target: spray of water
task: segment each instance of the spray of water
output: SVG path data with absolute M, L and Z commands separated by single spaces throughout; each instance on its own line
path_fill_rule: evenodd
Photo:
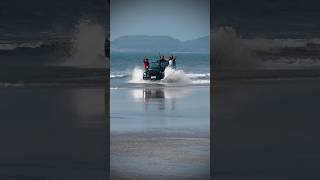
M 265 57 L 262 55 L 263 53 L 276 54 L 280 52 L 285 48 L 295 48 L 299 47 L 306 48 L 308 44 L 312 43 L 316 44 L 320 44 L 320 39 L 316 38 L 310 39 L 279 39 L 273 38 L 270 39 L 257 37 L 248 39 L 241 37 L 233 27 L 217 27 L 213 32 L 212 39 L 213 37 L 213 53 L 215 57 L 216 62 L 216 66 L 228 67 L 237 68 L 260 68 L 265 66 L 269 67 L 273 65 L 277 67 L 277 66 L 281 65 L 308 64 L 316 64 L 320 59 L 317 57 L 312 58 L 312 62 L 309 58 L 290 56 L 269 56 Z
M 162 81 L 168 83 L 180 83 L 187 84 L 191 82 L 190 78 L 189 78 L 183 70 L 176 70 L 172 68 L 168 67 L 165 70 L 165 76 Z
M 210 74 L 206 73 L 207 74 L 202 74 L 186 73 L 182 70 L 178 70 L 168 67 L 165 70 L 165 76 L 162 80 L 158 81 L 143 80 L 143 69 L 139 68 L 140 67 L 135 67 L 131 74 L 131 78 L 128 83 L 147 84 L 158 84 L 179 85 L 183 85 L 194 84 L 192 85 L 199 84 L 209 84 L 210 82 Z
M 89 18 L 85 17 L 86 18 L 82 18 L 76 26 L 73 36 L 73 46 L 71 52 L 71 57 L 67 59 L 62 65 L 68 66 L 72 66 L 84 68 L 100 68 L 105 67 L 104 50 L 104 43 L 106 35 L 106 30 L 102 25 L 92 22 Z
M 231 27 L 222 27 L 215 30 L 213 36 L 212 36 L 214 44 L 213 46 L 214 48 L 214 52 L 216 61 L 216 65 L 232 67 L 253 67 L 257 65 L 257 63 L 256 58 L 251 50 L 246 46 L 245 45 L 243 41 L 238 35 L 236 31 Z
M 170 83 L 181 84 L 186 84 L 192 82 L 184 72 L 183 70 L 176 70 L 169 67 L 165 69 L 165 76 L 162 80 L 158 81 L 155 81 L 143 80 L 143 71 L 141 68 L 137 67 L 135 67 L 131 75 L 131 81 L 130 79 L 129 83 L 151 83 L 166 84 Z
M 137 67 L 135 67 L 131 74 L 131 81 L 130 79 L 129 83 L 145 83 L 147 82 L 143 80 L 143 70 L 141 68 Z

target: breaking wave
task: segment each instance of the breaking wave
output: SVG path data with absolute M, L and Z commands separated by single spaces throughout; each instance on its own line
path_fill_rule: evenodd
M 67 40 L 39 40 L 39 41 L 19 42 L 0 42 L 0 51 L 13 51 L 21 49 L 30 49 L 30 50 L 34 49 L 36 50 L 48 48 L 54 49 L 62 47 L 64 47 L 69 44 L 68 43 Z
M 160 81 L 167 83 L 176 83 L 187 84 L 191 83 L 191 80 L 183 70 L 178 70 L 168 67 L 167 67 L 164 72 L 165 73 L 165 77 Z
M 216 65 L 225 67 L 246 68 L 263 68 L 267 64 L 269 68 L 271 63 L 276 66 L 280 64 L 287 65 L 298 65 L 296 64 L 305 65 L 318 64 L 320 61 L 320 51 L 320 38 L 306 39 L 298 39 L 290 38 L 284 39 L 256 37 L 246 38 L 242 37 L 233 27 L 219 27 L 214 30 L 212 35 L 213 41 L 213 54 L 215 58 Z
M 143 70 L 141 68 L 135 67 L 131 74 L 131 80 L 129 80 L 129 83 L 144 83 L 147 82 L 143 80 L 143 75 L 142 77 L 143 73 Z
M 197 73 L 189 73 L 191 74 L 186 74 L 188 78 L 189 77 L 191 79 L 210 79 L 210 73 L 201 74 Z
M 0 41 L 0 50 L 5 50 L 9 51 L 10 50 L 14 50 L 20 48 L 38 48 L 42 46 L 48 44 L 42 41 L 37 41 L 39 42 L 3 42 L 1 43 Z
M 110 79 L 118 79 L 125 78 L 129 76 L 128 74 L 111 74 L 110 77 Z
M 77 24 L 73 33 L 72 46 L 71 53 L 71 57 L 66 59 L 62 65 L 66 66 L 83 67 L 87 68 L 90 67 L 98 68 L 105 67 L 106 64 L 104 56 L 104 46 L 106 34 L 106 31 L 103 25 L 95 23 L 90 19 L 86 17 L 80 19 L 79 24 Z

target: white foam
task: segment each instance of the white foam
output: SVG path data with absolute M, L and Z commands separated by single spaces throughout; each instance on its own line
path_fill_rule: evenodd
M 80 19 L 79 23 L 75 26 L 75 31 L 73 32 L 73 36 L 72 40 L 73 44 L 70 54 L 73 55 L 69 58 L 65 59 L 65 62 L 60 65 L 66 66 L 85 67 L 96 67 L 100 68 L 106 66 L 106 60 L 104 57 L 104 48 L 103 44 L 105 43 L 106 31 L 103 25 L 95 23 L 89 17 L 85 17 Z
M 43 45 L 48 44 L 48 42 L 39 41 L 37 42 L 15 42 L 11 43 L 5 42 L 0 42 L 0 50 L 14 50 L 18 48 L 38 48 L 42 46 Z
M 170 67 L 167 67 L 164 72 L 165 73 L 165 77 L 160 81 L 167 83 L 178 83 L 187 84 L 191 82 L 191 80 L 183 70 L 177 70 Z
M 203 73 L 205 74 L 197 73 L 186 73 L 182 70 L 178 70 L 168 67 L 165 70 L 165 76 L 162 80 L 158 81 L 143 80 L 143 69 L 139 68 L 140 67 L 135 67 L 131 74 L 131 80 L 129 80 L 129 83 L 146 84 L 157 84 L 178 85 L 186 85 L 191 84 L 189 85 L 200 84 L 210 84 L 210 73 Z
M 191 79 L 209 79 L 210 77 L 210 73 L 203 73 L 205 74 L 197 73 L 188 73 L 187 76 Z
M 122 78 L 126 77 L 129 75 L 127 74 L 111 74 L 110 77 L 111 79 Z
M 0 87 L 6 87 L 4 88 L 9 87 L 25 87 L 25 83 L 21 82 L 17 83 L 11 83 L 3 82 L 5 83 L 0 83 Z
M 143 70 L 141 68 L 137 67 L 135 67 L 131 74 L 131 81 L 130 79 L 129 83 L 147 83 L 148 81 L 143 80 Z
M 210 84 L 210 80 L 194 80 L 193 79 L 192 84 L 197 85 L 209 85 Z
M 278 58 L 277 57 L 278 61 L 273 61 L 273 59 L 262 59 L 265 57 L 260 57 L 256 52 L 276 53 L 283 48 L 289 48 L 306 47 L 308 43 L 320 44 L 320 38 L 306 39 L 285 38 L 281 39 L 273 38 L 269 39 L 265 38 L 245 38 L 241 37 L 233 27 L 219 27 L 214 30 L 212 37 L 214 42 L 213 49 L 214 55 L 216 58 L 217 64 L 226 66 L 246 68 L 261 68 L 265 64 L 264 61 L 270 61 L 267 63 L 276 65 L 283 60 L 283 64 L 287 63 L 288 65 L 295 64 L 311 64 L 318 61 L 319 59 L 308 61 L 301 60 L 295 57 L 282 57 Z

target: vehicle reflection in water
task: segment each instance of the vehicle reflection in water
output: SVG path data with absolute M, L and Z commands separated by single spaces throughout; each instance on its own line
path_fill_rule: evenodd
M 132 95 L 135 101 L 139 102 L 143 102 L 145 110 L 146 111 L 147 111 L 151 108 L 155 107 L 159 110 L 165 111 L 166 110 L 176 111 L 176 100 L 179 98 L 184 98 L 187 93 L 187 91 L 181 88 L 168 88 L 162 87 L 156 88 L 152 87 L 150 88 L 146 87 L 146 88 L 132 90 Z

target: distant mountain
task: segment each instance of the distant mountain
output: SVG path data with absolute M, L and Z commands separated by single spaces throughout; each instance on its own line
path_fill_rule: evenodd
M 179 51 L 196 52 L 205 52 L 209 53 L 210 51 L 210 36 L 206 36 L 204 37 L 199 38 L 192 40 L 190 40 L 182 42 L 182 46 L 180 47 Z
M 124 36 L 111 41 L 111 51 L 119 51 L 142 52 L 160 52 L 164 53 L 169 52 L 197 52 L 210 53 L 210 37 L 208 36 L 202 37 L 197 39 L 185 41 L 181 41 L 168 36 L 144 36 L 141 35 L 137 36 Z

